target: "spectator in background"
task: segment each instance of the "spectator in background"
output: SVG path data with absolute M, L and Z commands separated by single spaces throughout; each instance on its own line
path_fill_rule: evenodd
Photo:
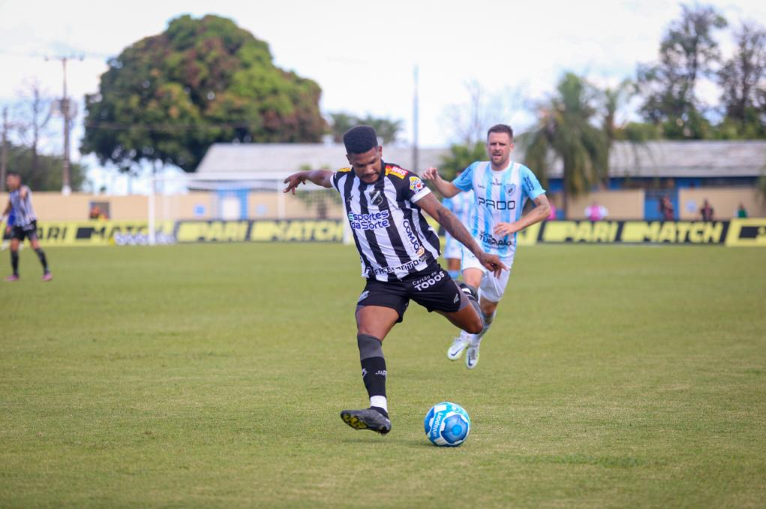
M 664 195 L 660 200 L 659 205 L 659 210 L 664 222 L 665 221 L 673 221 L 675 218 L 674 211 L 674 207 L 668 196 Z
M 593 221 L 600 221 L 606 218 L 608 213 L 607 209 L 603 206 L 599 205 L 596 201 L 593 201 L 591 205 L 585 209 L 585 215 L 588 220 Z
M 703 206 L 700 210 L 700 214 L 702 221 L 709 222 L 714 221 L 714 210 L 706 198 L 703 203 Z
M 747 211 L 742 203 L 740 203 L 738 208 L 737 210 L 736 217 L 741 218 L 746 218 L 749 216 L 748 215 Z

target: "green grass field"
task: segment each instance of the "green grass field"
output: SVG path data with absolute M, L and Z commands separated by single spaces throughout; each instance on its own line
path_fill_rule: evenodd
M 22 253 L 22 280 L 0 289 L 0 498 L 1 507 L 362 507 L 764 507 L 766 496 L 766 250 L 697 247 L 535 246 L 519 250 L 507 296 L 483 345 L 480 365 L 473 372 L 444 355 L 455 331 L 446 320 L 414 305 L 385 341 L 393 431 L 387 436 L 351 430 L 337 417 L 341 408 L 368 406 L 360 372 L 352 311 L 363 286 L 355 249 L 340 245 L 234 244 L 139 248 L 63 248 L 47 250 L 56 280 L 40 283 L 40 267 L 30 249 Z M 431 405 L 446 399 L 462 404 L 472 416 L 472 434 L 462 447 L 447 450 L 429 445 L 421 421 Z

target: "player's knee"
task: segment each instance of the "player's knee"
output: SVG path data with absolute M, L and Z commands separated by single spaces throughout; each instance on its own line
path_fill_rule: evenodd
M 471 334 L 479 334 L 483 329 L 483 324 L 481 319 L 478 314 L 474 313 L 471 318 L 465 329 L 465 331 Z

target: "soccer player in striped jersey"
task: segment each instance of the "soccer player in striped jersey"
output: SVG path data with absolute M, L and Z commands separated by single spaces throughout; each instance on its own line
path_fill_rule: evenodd
M 475 195 L 473 215 L 469 225 L 472 234 L 484 250 L 498 256 L 507 267 L 512 267 L 517 241 L 517 232 L 548 217 L 550 210 L 549 202 L 538 180 L 529 168 L 511 160 L 510 155 L 514 147 L 512 130 L 508 125 L 500 124 L 488 129 L 487 149 L 490 160 L 473 163 L 451 183 L 441 178 L 436 168 L 428 168 L 423 174 L 424 180 L 432 182 L 442 195 L 451 198 L 462 192 L 474 191 Z M 488 271 L 476 261 L 472 253 L 464 251 L 462 262 L 463 278 L 466 284 L 479 289 L 484 328 L 479 334 L 462 333 L 460 337 L 455 338 L 447 353 L 449 360 L 457 360 L 466 352 L 466 368 L 473 369 L 477 366 L 481 340 L 493 322 L 498 304 L 504 294 L 511 270 L 498 273 Z M 534 201 L 535 207 L 526 214 L 521 214 L 528 199 Z
M 456 216 L 460 220 L 463 225 L 469 225 L 473 206 L 474 194 L 472 190 L 464 193 L 460 193 L 451 198 L 444 198 L 441 203 Z M 459 279 L 462 257 L 462 246 L 449 232 L 445 232 L 445 241 L 443 255 L 447 264 L 447 270 L 450 276 L 454 279 Z M 459 175 L 464 170 L 460 170 Z
M 37 236 L 37 219 L 32 204 L 32 193 L 28 186 L 22 185 L 20 175 L 15 172 L 9 172 L 5 181 L 10 192 L 8 204 L 4 212 L 4 216 L 13 210 L 15 217 L 11 245 L 11 261 L 13 274 L 5 279 L 11 282 L 19 280 L 18 266 L 19 262 L 19 247 L 25 238 L 28 238 L 33 249 L 37 254 L 43 269 L 43 281 L 49 281 L 53 279 L 48 267 L 46 256 L 40 246 Z
M 470 333 L 479 333 L 483 327 L 475 294 L 468 287 L 460 288 L 438 264 L 439 238 L 424 218 L 423 211 L 435 219 L 476 257 L 477 263 L 489 271 L 499 272 L 505 268 L 497 256 L 484 252 L 468 231 L 452 213 L 442 206 L 417 175 L 394 164 L 383 162 L 375 131 L 371 126 L 356 126 L 343 135 L 349 166 L 335 172 L 320 170 L 300 172 L 287 177 L 285 192 L 289 192 L 308 181 L 323 187 L 336 189 L 341 195 L 345 211 L 360 258 L 362 274 L 367 284 L 358 299 L 356 308 L 357 336 L 363 379 L 370 401 L 370 407 L 362 410 L 343 410 L 340 415 L 344 422 L 355 429 L 366 429 L 385 434 L 391 430 L 386 393 L 387 370 L 381 343 L 394 325 L 402 321 L 410 300 L 444 316 L 456 326 Z

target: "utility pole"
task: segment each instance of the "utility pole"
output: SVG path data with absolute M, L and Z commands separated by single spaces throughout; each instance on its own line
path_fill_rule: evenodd
M 5 191 L 5 184 L 7 172 L 8 135 L 9 128 L 8 115 L 8 108 L 7 106 L 3 108 L 2 121 L 2 144 L 0 147 L 0 192 Z
M 70 123 L 72 111 L 67 89 L 67 62 L 73 57 L 57 57 L 54 59 L 62 61 L 63 77 L 63 95 L 60 104 L 61 113 L 63 117 L 63 138 L 64 136 L 62 187 L 62 195 L 69 195 L 71 192 L 70 179 Z M 83 60 L 83 57 L 77 57 L 78 60 Z M 46 60 L 53 60 L 51 59 L 46 57 Z
M 414 86 L 413 109 L 413 144 L 412 151 L 413 149 L 412 158 L 413 158 L 412 171 L 419 173 L 419 151 L 418 142 L 419 102 L 418 92 L 419 84 L 419 67 L 416 63 L 414 67 Z

